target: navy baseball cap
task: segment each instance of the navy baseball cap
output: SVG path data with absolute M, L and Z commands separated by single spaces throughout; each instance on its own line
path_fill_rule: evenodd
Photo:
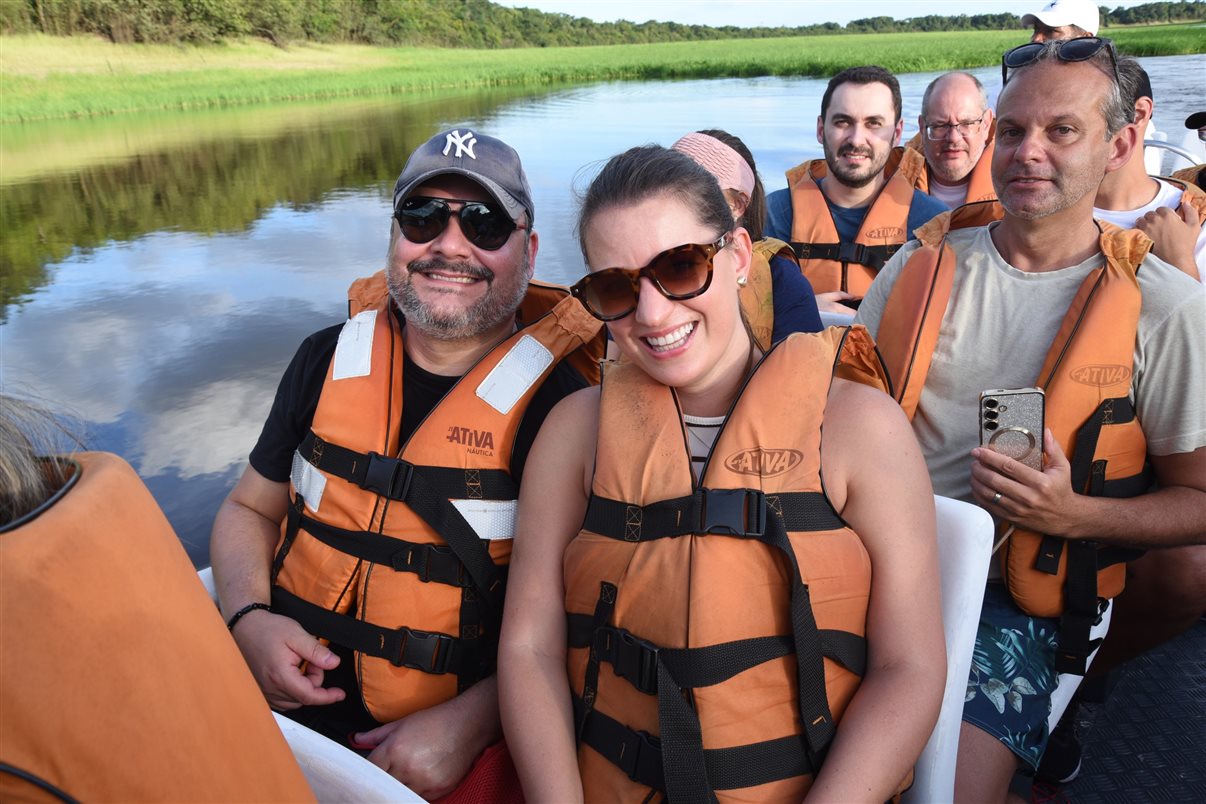
M 416 187 L 437 176 L 451 174 L 464 176 L 480 184 L 505 209 L 512 220 L 518 221 L 525 212 L 530 226 L 535 216 L 530 187 L 517 152 L 499 139 L 464 128 L 459 128 L 437 134 L 415 150 L 395 183 L 393 203 L 395 209 Z

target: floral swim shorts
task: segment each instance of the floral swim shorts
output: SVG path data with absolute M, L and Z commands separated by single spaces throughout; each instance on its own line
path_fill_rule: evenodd
M 975 645 L 962 720 L 994 736 L 1008 747 L 1031 771 L 1036 767 L 1045 749 L 1048 738 L 1047 720 L 1050 712 L 1050 698 L 1058 679 L 1054 669 L 1058 618 L 1031 617 L 1018 610 L 1003 583 L 989 582 L 987 586 Z

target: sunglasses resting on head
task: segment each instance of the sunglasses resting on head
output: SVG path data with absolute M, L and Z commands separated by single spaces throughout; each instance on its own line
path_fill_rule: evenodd
M 1005 52 L 1002 57 L 1002 87 L 1009 81 L 1009 71 L 1033 63 L 1048 46 L 1053 46 L 1055 55 L 1059 60 L 1067 62 L 1077 62 L 1091 59 L 1104 48 L 1110 57 L 1113 68 L 1113 77 L 1116 84 L 1120 83 L 1117 62 L 1116 50 L 1111 39 L 1098 37 L 1083 37 L 1079 38 L 1046 43 L 1040 42 L 1027 43 L 1013 48 Z
M 732 233 L 724 233 L 713 243 L 680 245 L 659 253 L 644 267 L 633 269 L 609 268 L 588 274 L 571 287 L 572 294 L 579 299 L 590 313 L 601 321 L 612 321 L 625 317 L 637 309 L 640 289 L 640 278 L 645 277 L 666 298 L 678 301 L 694 298 L 704 293 L 711 284 L 715 254 L 732 242 Z
M 404 200 L 394 212 L 403 236 L 409 241 L 415 243 L 427 243 L 437 238 L 445 229 L 451 216 L 455 213 L 464 237 L 475 247 L 489 251 L 500 249 L 516 230 L 526 230 L 528 226 L 520 226 L 497 204 L 487 202 L 419 196 L 413 196 Z M 452 204 L 461 205 L 453 211 Z

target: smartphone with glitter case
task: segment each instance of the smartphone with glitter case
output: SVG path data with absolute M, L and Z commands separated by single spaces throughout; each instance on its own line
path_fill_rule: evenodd
M 980 394 L 979 416 L 980 444 L 1041 472 L 1044 423 L 1045 395 L 1042 388 L 1033 388 L 987 390 Z

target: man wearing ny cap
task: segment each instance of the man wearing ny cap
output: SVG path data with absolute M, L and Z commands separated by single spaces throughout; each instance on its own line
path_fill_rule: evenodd
M 1040 42 L 1096 36 L 1099 29 L 1099 9 L 1094 0 L 1052 0 L 1039 11 L 1024 15 L 1021 21 L 1023 26 L 1033 28 L 1032 42 Z
M 270 704 L 337 740 L 345 741 L 427 799 L 451 793 L 486 747 L 501 740 L 494 666 L 518 487 L 526 454 L 544 416 L 558 400 L 588 383 L 568 362 L 599 350 L 599 325 L 563 290 L 531 282 L 537 250 L 531 193 L 516 151 L 493 137 L 460 128 L 436 135 L 412 153 L 394 188 L 390 243 L 386 271 L 354 283 L 348 294 L 348 320 L 307 337 L 286 371 L 249 465 L 217 515 L 210 548 L 223 615 Z

